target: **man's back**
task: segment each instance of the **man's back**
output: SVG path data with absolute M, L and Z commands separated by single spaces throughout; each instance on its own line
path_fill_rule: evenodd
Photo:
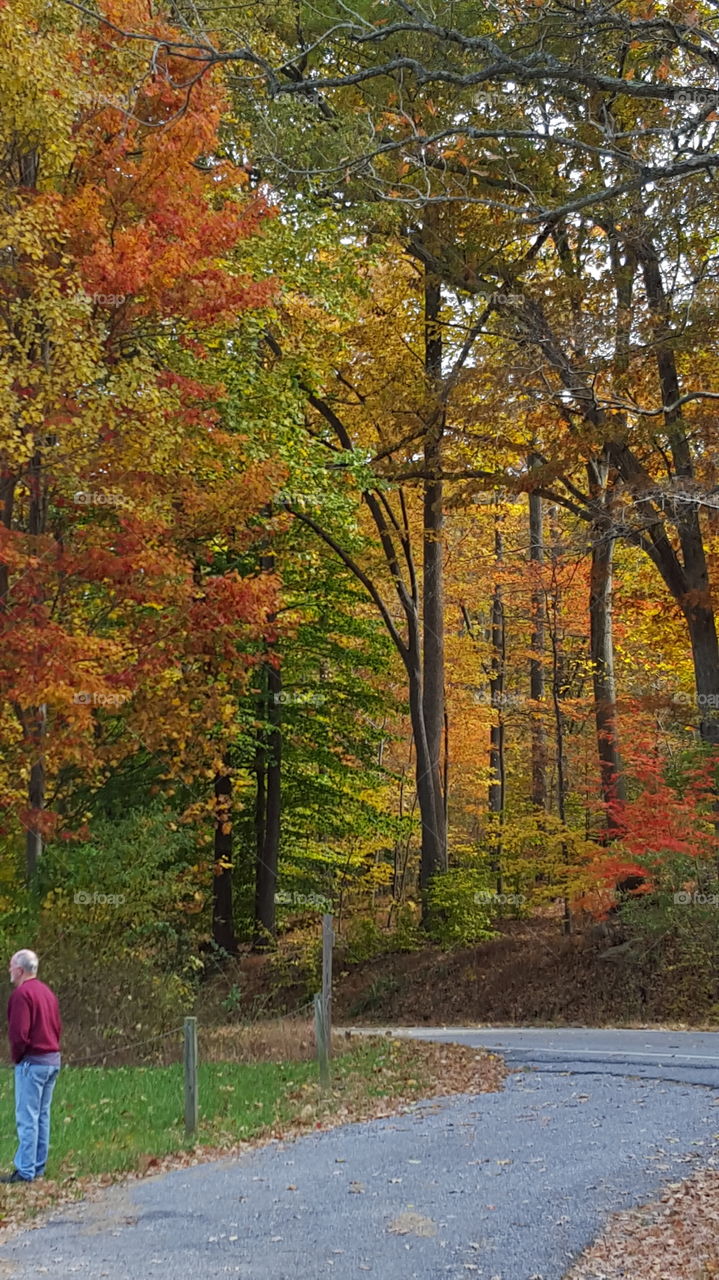
M 59 1054 L 62 1028 L 58 1000 L 51 988 L 33 976 L 15 988 L 10 996 L 8 1004 L 8 1031 L 13 1062 L 18 1063 L 24 1058 L 38 1055 Z

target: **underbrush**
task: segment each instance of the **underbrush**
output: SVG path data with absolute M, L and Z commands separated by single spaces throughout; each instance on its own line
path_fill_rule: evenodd
M 664 1017 L 688 1021 L 716 1022 L 719 1018 L 719 880 L 705 875 L 701 889 L 696 887 L 698 881 L 686 879 L 682 888 L 660 881 L 652 891 L 627 904 L 619 913 L 617 945 L 624 949 L 624 963 L 642 974 L 645 987 L 661 997 Z

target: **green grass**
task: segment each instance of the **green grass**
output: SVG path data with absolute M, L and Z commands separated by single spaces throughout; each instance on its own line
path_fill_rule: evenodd
M 182 1067 L 62 1068 L 52 1104 L 51 1147 L 46 1176 L 62 1181 L 68 1177 L 120 1172 L 137 1168 L 143 1157 L 162 1157 L 198 1144 L 221 1147 L 258 1135 L 269 1126 L 288 1125 L 301 1116 L 306 1121 L 308 1106 L 319 1115 L 333 1106 L 330 1100 L 321 1101 L 316 1087 L 317 1069 L 315 1062 L 256 1063 L 208 1062 L 199 1066 L 200 1125 L 195 1140 L 185 1139 Z M 397 1050 L 383 1044 L 360 1042 L 333 1062 L 333 1097 L 340 1102 L 345 1094 L 349 1104 L 384 1096 L 398 1061 Z M 4 1119 L 0 1136 L 0 1166 L 10 1170 L 16 1145 L 12 1072 L 0 1072 L 0 1115 Z
M 182 1067 L 62 1068 L 53 1098 L 51 1148 L 46 1176 L 60 1179 L 73 1175 L 107 1173 L 133 1169 L 142 1155 L 163 1156 L 198 1144 L 223 1145 L 251 1137 L 292 1110 L 286 1094 L 317 1077 L 314 1063 L 267 1064 L 207 1063 L 199 1066 L 200 1126 L 195 1140 L 189 1144 L 184 1133 Z M 0 1113 L 4 1118 L 0 1140 L 0 1159 L 4 1168 L 11 1168 L 15 1145 L 12 1073 L 4 1072 L 0 1078 Z

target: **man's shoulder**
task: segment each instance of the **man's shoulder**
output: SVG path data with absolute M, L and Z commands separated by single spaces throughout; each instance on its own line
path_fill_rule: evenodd
M 54 1000 L 56 999 L 55 994 L 49 986 L 37 978 L 22 984 L 12 993 L 30 1001 L 39 998 L 43 999 L 49 996 Z

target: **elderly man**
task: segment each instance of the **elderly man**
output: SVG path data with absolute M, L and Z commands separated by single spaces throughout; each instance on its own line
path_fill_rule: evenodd
M 49 1145 L 51 1101 L 60 1066 L 60 1038 L 62 1029 L 58 1000 L 52 990 L 37 978 L 38 956 L 30 950 L 20 950 L 10 959 L 9 972 L 13 989 L 8 1004 L 8 1031 L 12 1058 L 15 1065 L 15 1109 L 19 1144 L 14 1161 L 14 1171 L 0 1180 L 12 1183 L 33 1181 L 44 1174 Z

